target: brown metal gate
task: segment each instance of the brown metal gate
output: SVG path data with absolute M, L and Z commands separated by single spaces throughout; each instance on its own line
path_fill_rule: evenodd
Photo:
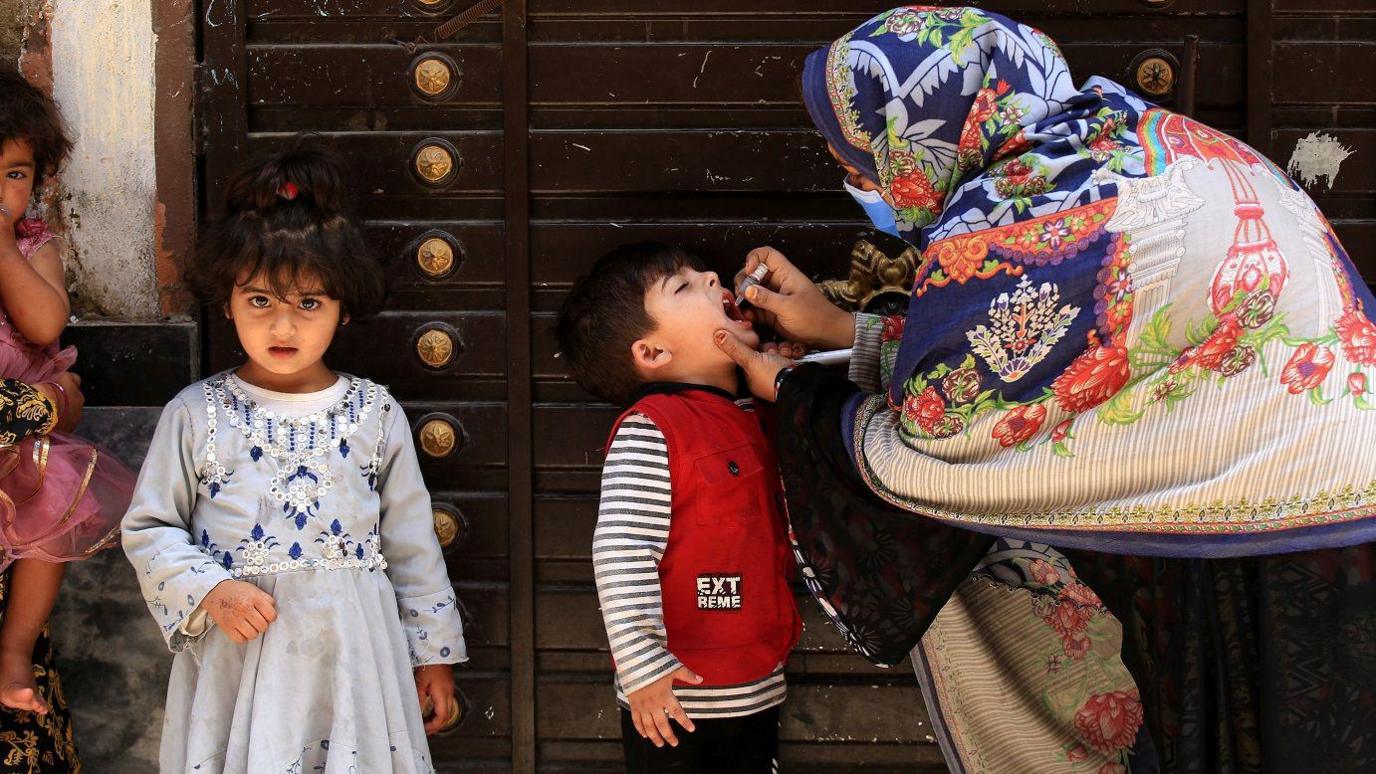
M 369 232 L 396 282 L 391 311 L 368 325 L 349 326 L 331 364 L 390 384 L 415 424 L 453 577 L 466 607 L 472 660 L 459 674 L 469 711 L 458 731 L 433 743 L 440 770 L 619 770 L 618 728 L 589 557 L 603 438 L 613 414 L 566 379 L 550 338 L 551 318 L 569 284 L 598 254 L 620 242 L 654 236 L 684 242 L 729 271 L 752 246 L 770 242 L 819 275 L 841 276 L 861 221 L 800 105 L 796 80 L 804 54 L 888 5 L 864 0 L 515 0 L 442 44 L 407 47 L 472 0 L 200 0 L 203 202 L 218 202 L 220 182 L 244 154 L 283 145 L 296 132 L 313 131 L 352 163 Z M 1357 7 L 1360 0 L 1328 0 L 1321 11 L 1293 0 L 1110 0 L 983 3 L 1040 27 L 1061 42 L 1076 74 L 1179 85 L 1186 34 L 1199 35 L 1194 114 L 1263 148 L 1330 125 L 1348 145 L 1372 138 L 1371 52 L 1313 43 L 1314 37 L 1372 36 L 1369 27 L 1326 28 L 1323 21 Z M 793 771 L 943 771 L 910 671 L 875 669 L 849 653 L 812 604 L 804 604 L 808 629 L 791 665 L 792 697 L 784 712 L 785 764 Z M 1371 155 L 1324 201 L 1358 261 L 1372 257 Z M 208 369 L 238 363 L 228 324 L 208 314 Z M 1333 80 L 1347 71 L 1367 87 L 1354 99 Z

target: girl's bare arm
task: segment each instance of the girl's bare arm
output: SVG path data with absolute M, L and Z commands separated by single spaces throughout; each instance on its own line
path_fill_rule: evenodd
M 41 248 L 27 261 L 12 242 L 0 246 L 0 297 L 13 325 L 30 341 L 41 346 L 55 342 L 65 328 L 70 310 L 62 262 L 57 246 L 52 241 Z

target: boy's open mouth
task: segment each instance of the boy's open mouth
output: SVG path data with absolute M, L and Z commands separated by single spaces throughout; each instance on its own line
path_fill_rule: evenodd
M 733 294 L 728 290 L 723 290 L 722 297 L 722 301 L 723 311 L 726 317 L 733 322 L 746 327 L 750 327 L 751 323 L 744 318 Z
M 269 352 L 274 356 L 284 358 L 294 356 L 298 351 L 296 347 L 277 346 L 269 347 Z

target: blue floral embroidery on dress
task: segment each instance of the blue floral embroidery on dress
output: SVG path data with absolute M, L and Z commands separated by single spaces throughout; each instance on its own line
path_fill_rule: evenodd
M 213 441 L 216 414 L 222 410 L 229 424 L 240 431 L 250 446 L 250 455 L 256 462 L 266 457 L 274 469 L 268 493 L 282 506 L 282 513 L 293 522 L 298 530 L 304 530 L 307 522 L 318 515 L 322 500 L 332 487 L 329 450 L 337 447 L 344 458 L 352 452 L 347 441 L 372 414 L 381 388 L 366 380 L 352 379 L 342 400 L 331 408 L 301 417 L 280 417 L 273 410 L 260 407 L 227 375 L 207 382 L 205 389 Z
M 338 559 L 346 557 L 350 546 L 355 544 L 350 534 L 344 530 L 339 520 L 335 519 L 331 523 L 328 531 L 322 531 L 315 541 L 323 546 L 323 556 L 327 559 Z M 358 557 L 362 558 L 361 546 L 358 546 Z
M 382 554 L 381 538 L 379 531 L 380 525 L 375 524 L 366 537 L 364 543 L 366 546 L 366 552 L 373 557 L 381 558 Z M 370 572 L 386 568 L 386 563 L 384 561 L 369 568 Z M 364 546 L 360 545 L 360 552 L 358 555 L 361 560 L 365 555 L 361 552 Z
M 227 550 L 221 550 L 217 544 L 211 540 L 207 530 L 203 529 L 201 534 L 200 547 L 203 552 L 208 554 L 227 570 L 234 566 L 234 559 L 231 551 Z
M 456 604 L 456 599 L 451 593 L 447 599 L 429 607 L 428 612 L 436 614 Z
M 344 754 L 336 745 L 332 745 L 330 739 L 323 739 L 316 745 L 311 745 L 303 748 L 297 758 L 289 763 L 283 771 L 286 774 L 304 774 L 306 765 L 311 766 L 310 771 L 325 771 L 328 767 L 328 755 L 333 752 L 336 756 Z M 348 749 L 350 761 L 343 770 L 351 774 L 357 774 L 361 771 L 358 767 L 358 749 Z M 310 754 L 317 748 L 323 755 L 319 756 Z M 396 747 L 392 746 L 390 751 L 395 752 Z M 319 762 L 314 762 L 318 756 Z
M 387 440 L 388 415 L 391 409 L 391 402 L 383 402 L 381 407 L 380 430 L 373 454 L 368 463 L 360 468 L 362 474 L 367 481 L 371 491 L 376 491 Z
M 209 759 L 193 766 L 190 770 L 195 772 L 216 770 L 217 771 L 222 770 L 225 753 L 221 752 L 213 756 Z
M 217 451 L 217 409 L 212 386 L 208 382 L 203 387 L 206 403 L 208 426 L 206 449 L 206 461 L 200 477 L 207 485 L 210 496 L 213 500 L 232 476 L 234 471 L 229 471 L 219 459 Z
M 215 562 L 208 559 L 200 565 L 192 565 L 188 567 L 188 571 L 195 575 L 199 575 L 204 574 L 210 570 L 207 568 L 219 566 Z M 159 588 L 161 589 L 165 584 L 160 584 Z
M 244 564 L 250 566 L 260 566 L 266 564 L 269 556 L 270 550 L 280 545 L 275 536 L 266 533 L 262 525 L 256 523 L 248 538 L 241 539 L 239 547 L 235 549 L 241 553 Z
M 171 620 L 163 626 L 163 630 L 167 632 L 173 632 L 180 626 L 181 622 L 185 619 L 186 615 L 184 611 L 178 609 L 176 620 Z M 165 611 L 163 615 L 167 615 Z
M 283 504 L 283 510 L 289 518 L 293 518 L 297 529 L 304 529 L 307 519 L 315 516 L 315 512 L 319 505 L 318 495 L 313 498 L 288 498 Z M 304 465 L 299 465 L 294 472 L 288 475 L 284 482 L 287 490 L 294 493 L 299 489 L 311 488 L 316 489 L 321 480 L 320 476 Z
M 290 558 L 294 560 L 300 558 L 303 552 L 303 551 L 299 543 L 294 542 L 288 552 Z

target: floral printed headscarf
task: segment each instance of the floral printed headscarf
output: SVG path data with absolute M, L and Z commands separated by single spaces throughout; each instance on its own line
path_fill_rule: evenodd
M 921 228 L 934 221 L 962 182 L 1002 159 L 1027 149 L 1022 129 L 1058 111 L 1078 93 L 1059 49 L 1045 34 L 997 14 L 970 7 L 905 6 L 882 13 L 806 59 L 803 75 L 804 100 L 815 125 L 842 158 L 879 185 L 898 216 L 900 232 L 908 242 L 919 243 Z

